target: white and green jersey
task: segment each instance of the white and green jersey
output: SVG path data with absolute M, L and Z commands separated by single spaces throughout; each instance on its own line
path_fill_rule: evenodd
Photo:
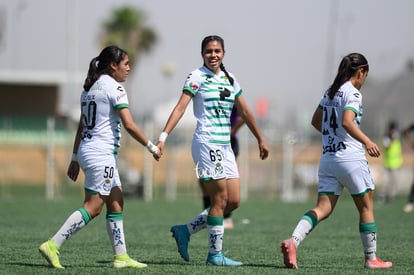
M 193 95 L 193 112 L 197 122 L 194 138 L 206 143 L 217 144 L 230 144 L 230 118 L 235 99 L 243 93 L 239 84 L 233 75 L 229 73 L 234 80 L 234 84 L 232 86 L 222 70 L 217 76 L 206 67 L 203 66 L 191 72 L 185 82 L 183 90 L 189 92 Z
M 115 80 L 110 75 L 101 75 L 99 79 L 95 82 L 88 92 L 83 91 L 80 98 L 81 108 L 81 114 L 83 127 L 80 146 L 83 147 L 83 151 L 96 151 L 107 154 L 117 154 L 120 145 L 121 131 L 121 119 L 115 110 L 128 107 L 128 98 L 124 87 Z
M 322 144 L 323 148 L 321 160 L 347 161 L 361 159 L 365 159 L 365 151 L 361 143 L 352 137 L 342 126 L 343 114 L 345 110 L 352 110 L 356 115 L 354 122 L 359 128 L 363 112 L 362 103 L 362 94 L 348 81 L 342 85 L 332 100 L 329 98 L 328 93 L 329 89 L 325 93 L 318 106 L 323 109 L 322 130 Z

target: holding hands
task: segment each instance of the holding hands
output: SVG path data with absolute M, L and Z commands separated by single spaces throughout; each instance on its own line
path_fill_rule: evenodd
M 153 154 L 154 159 L 158 162 L 161 156 L 159 148 L 155 145 L 149 140 L 146 146 L 149 152 Z
M 162 132 L 159 137 L 158 140 L 157 144 L 155 145 L 149 140 L 146 146 L 150 153 L 152 153 L 155 160 L 158 161 L 159 161 L 163 153 L 163 151 L 165 144 L 166 139 L 168 135 L 166 132 Z
M 158 154 L 158 159 L 162 156 L 165 144 L 165 142 L 168 136 L 168 133 L 164 132 L 162 132 L 159 137 L 158 140 L 157 144 Z

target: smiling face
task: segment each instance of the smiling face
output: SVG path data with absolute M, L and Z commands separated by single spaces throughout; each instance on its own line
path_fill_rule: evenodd
M 216 74 L 220 71 L 220 66 L 222 62 L 223 57 L 224 59 L 225 52 L 222 45 L 223 44 L 218 41 L 214 40 L 211 40 L 211 41 L 207 43 L 203 50 L 202 55 L 204 63 L 205 66 L 211 71 Z
M 113 71 L 112 77 L 117 81 L 120 82 L 124 82 L 126 79 L 130 70 L 129 60 L 128 55 L 125 54 L 123 59 L 122 60 L 119 64 L 114 63 L 111 63 L 111 67 Z

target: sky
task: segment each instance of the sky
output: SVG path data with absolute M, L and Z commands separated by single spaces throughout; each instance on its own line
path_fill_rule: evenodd
M 403 70 L 408 60 L 414 58 L 414 39 L 413 22 L 414 0 L 267 0 L 245 1 L 236 0 L 214 1 L 180 0 L 173 1 L 157 0 L 115 0 L 16 0 L 12 1 L 0 0 L 0 71 L 11 71 L 17 74 L 27 71 L 56 71 L 85 77 L 90 60 L 100 53 L 98 39 L 104 21 L 109 18 L 112 8 L 130 5 L 143 11 L 146 15 L 146 24 L 157 32 L 159 41 L 149 54 L 142 56 L 126 83 L 133 114 L 141 115 L 166 102 L 175 102 L 181 94 L 182 86 L 189 72 L 201 65 L 200 44 L 205 36 L 215 34 L 224 37 L 226 54 L 223 62 L 228 70 L 235 74 L 243 89 L 245 99 L 254 111 L 257 99 L 264 98 L 269 104 L 269 115 L 276 124 L 296 113 L 296 117 L 308 121 L 326 87 L 332 82 L 341 58 L 351 52 L 360 52 L 366 56 L 370 64 L 369 82 L 380 82 L 394 77 Z M 78 110 L 78 99 L 83 83 L 77 83 L 63 90 L 64 96 L 63 111 Z M 163 71 L 166 66 L 173 68 L 173 75 L 167 78 Z

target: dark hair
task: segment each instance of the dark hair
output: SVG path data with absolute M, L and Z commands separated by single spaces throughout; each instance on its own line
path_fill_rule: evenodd
M 362 68 L 364 72 L 369 71 L 369 67 L 367 59 L 363 55 L 359 53 L 351 53 L 344 57 L 339 65 L 337 74 L 332 85 L 331 85 L 330 89 L 328 93 L 329 98 L 332 99 L 341 86 L 353 76 L 354 76 L 358 69 Z
M 214 35 L 209 35 L 211 36 L 207 36 L 202 40 L 201 49 L 201 54 L 203 55 L 205 49 L 208 43 L 212 41 L 216 41 L 220 43 L 223 49 L 223 51 L 225 51 L 224 46 L 224 41 L 220 36 Z M 234 80 L 227 71 L 223 63 L 220 64 L 220 69 L 224 72 L 230 83 L 232 85 L 234 84 Z
M 94 58 L 90 61 L 89 68 L 86 79 L 85 79 L 83 87 L 88 92 L 91 87 L 102 74 L 112 75 L 111 63 L 119 64 L 123 60 L 127 54 L 127 52 L 115 45 L 111 45 L 104 48 L 98 56 Z
M 388 125 L 388 127 L 389 131 L 393 130 L 397 130 L 398 128 L 398 123 L 395 121 L 390 121 Z

